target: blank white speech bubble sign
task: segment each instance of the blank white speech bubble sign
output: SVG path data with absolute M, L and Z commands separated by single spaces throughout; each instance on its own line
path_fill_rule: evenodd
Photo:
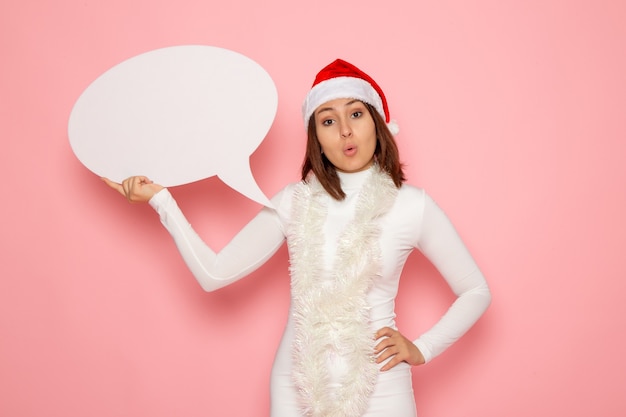
M 271 203 L 258 186 L 251 172 L 249 158 L 267 135 L 276 114 L 278 98 L 274 82 L 265 70 L 254 61 L 238 53 L 222 48 L 200 45 L 187 45 L 158 49 L 135 56 L 111 68 L 90 84 L 77 100 L 70 114 L 68 132 L 71 147 L 78 160 L 95 174 L 120 182 L 131 176 L 144 175 L 161 185 L 168 187 L 186 184 L 216 175 L 225 183 L 245 196 L 261 204 L 271 207 Z

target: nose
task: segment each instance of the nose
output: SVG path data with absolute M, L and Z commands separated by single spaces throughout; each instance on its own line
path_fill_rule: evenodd
M 350 124 L 347 122 L 343 122 L 340 126 L 340 132 L 342 137 L 345 138 L 352 136 L 352 130 Z

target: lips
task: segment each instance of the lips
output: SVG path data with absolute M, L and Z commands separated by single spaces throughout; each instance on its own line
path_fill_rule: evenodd
M 344 155 L 347 156 L 351 156 L 355 155 L 357 151 L 357 147 L 354 145 L 347 145 L 343 150 Z

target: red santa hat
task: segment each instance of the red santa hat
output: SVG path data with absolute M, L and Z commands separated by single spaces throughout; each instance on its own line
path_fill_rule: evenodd
M 307 95 L 302 106 L 302 112 L 305 126 L 308 126 L 309 119 L 315 110 L 321 105 L 329 101 L 341 98 L 350 98 L 357 99 L 373 106 L 383 118 L 392 134 L 398 134 L 399 128 L 395 121 L 390 119 L 386 98 L 382 90 L 372 78 L 355 66 L 338 58 L 319 72 L 316 77 L 311 89 Z

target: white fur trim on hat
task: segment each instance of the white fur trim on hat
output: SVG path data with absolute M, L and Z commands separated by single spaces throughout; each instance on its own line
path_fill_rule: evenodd
M 359 100 L 374 106 L 384 119 L 386 118 L 381 98 L 373 87 L 366 81 L 362 79 L 353 77 L 336 77 L 321 82 L 315 85 L 309 92 L 302 105 L 302 113 L 305 127 L 308 126 L 309 119 L 316 109 L 321 105 L 329 101 L 341 98 L 351 98 Z

